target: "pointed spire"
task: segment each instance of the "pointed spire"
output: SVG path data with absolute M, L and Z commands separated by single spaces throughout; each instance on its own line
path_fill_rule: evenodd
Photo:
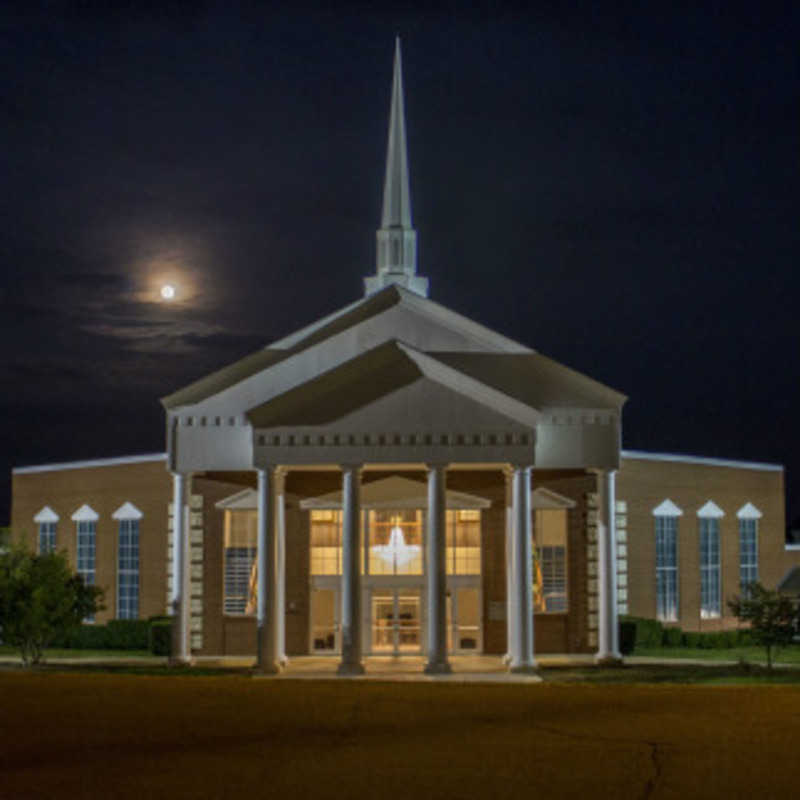
M 385 229 L 394 227 L 411 228 L 411 216 L 409 182 L 406 139 L 400 39 L 396 36 L 392 92 L 382 215 L 381 228 Z
M 365 294 L 369 295 L 391 284 L 397 284 L 426 297 L 428 292 L 428 279 L 416 275 L 416 232 L 412 227 L 402 74 L 402 62 L 399 36 L 395 43 L 393 79 L 381 226 L 377 233 L 377 266 L 376 275 L 365 279 Z

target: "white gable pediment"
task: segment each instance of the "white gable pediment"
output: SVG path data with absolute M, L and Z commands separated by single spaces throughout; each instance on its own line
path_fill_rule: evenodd
M 59 516 L 48 506 L 44 506 L 33 518 L 35 523 L 54 523 L 59 521 Z
M 718 519 L 725 516 L 724 511 L 717 505 L 713 501 L 709 500 L 697 511 L 697 517 L 702 518 Z
M 736 516 L 740 519 L 760 519 L 763 515 L 761 511 L 750 502 L 748 502 L 738 510 Z
M 675 503 L 669 499 L 666 499 L 652 510 L 652 515 L 657 516 L 678 517 L 683 515 L 683 511 Z
M 574 508 L 576 505 L 575 501 L 544 487 L 539 487 L 531 492 L 531 505 L 533 509 L 544 510 L 560 510 Z
M 84 504 L 72 514 L 71 519 L 76 522 L 90 522 L 99 520 L 99 516 L 88 504 Z
M 127 501 L 112 514 L 112 518 L 116 520 L 139 520 L 143 518 L 143 514 L 135 505 Z

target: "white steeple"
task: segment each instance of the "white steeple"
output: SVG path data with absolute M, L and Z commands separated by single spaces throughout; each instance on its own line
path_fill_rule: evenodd
M 397 36 L 395 47 L 393 80 L 381 227 L 377 232 L 377 275 L 365 278 L 365 294 L 369 295 L 391 284 L 398 284 L 425 297 L 428 293 L 428 279 L 416 275 L 416 231 L 412 228 L 402 77 L 400 40 Z

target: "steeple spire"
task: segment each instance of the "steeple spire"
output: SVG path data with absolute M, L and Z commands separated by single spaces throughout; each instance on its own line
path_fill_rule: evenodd
M 400 40 L 397 36 L 395 44 L 394 67 L 381 227 L 377 232 L 377 275 L 365 278 L 365 294 L 369 295 L 391 284 L 399 284 L 410 290 L 427 297 L 428 289 L 428 279 L 416 275 L 416 232 L 412 227 L 406 138 Z

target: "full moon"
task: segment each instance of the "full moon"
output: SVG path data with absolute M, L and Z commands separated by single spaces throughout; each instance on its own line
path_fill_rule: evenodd
M 171 300 L 175 298 L 176 291 L 174 286 L 169 284 L 163 285 L 160 291 L 161 297 L 165 300 Z

